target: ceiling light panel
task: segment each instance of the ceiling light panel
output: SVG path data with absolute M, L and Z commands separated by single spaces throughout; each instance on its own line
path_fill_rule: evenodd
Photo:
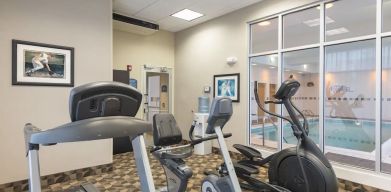
M 349 31 L 349 30 L 343 27 L 341 28 L 339 28 L 326 31 L 326 35 L 329 36 L 337 35 L 339 34 L 348 33 Z
M 186 20 L 187 21 L 191 21 L 198 18 L 203 16 L 203 14 L 187 9 L 183 9 L 185 10 L 182 10 L 176 13 L 171 15 L 171 16 Z

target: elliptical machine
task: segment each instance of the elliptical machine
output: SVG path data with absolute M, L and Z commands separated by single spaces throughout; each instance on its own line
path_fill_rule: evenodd
M 266 113 L 284 120 L 290 123 L 294 136 L 298 139 L 297 146 L 285 149 L 266 158 L 262 158 L 261 153 L 255 149 L 244 145 L 236 144 L 234 146 L 238 151 L 248 158 L 238 162 L 240 166 L 263 166 L 267 163 L 269 163 L 268 175 L 270 184 L 276 186 L 282 187 L 294 192 L 310 192 L 314 191 L 321 192 L 338 192 L 338 186 L 336 176 L 331 165 L 322 152 L 308 135 L 308 123 L 306 118 L 300 110 L 291 102 L 291 98 L 298 90 L 300 86 L 299 82 L 292 79 L 284 81 L 274 96 L 276 100 L 272 101 L 265 101 L 265 105 L 271 103 L 284 105 L 290 117 L 290 119 L 279 115 L 266 110 L 260 102 L 258 95 L 257 86 L 254 86 L 254 95 L 259 108 Z M 250 171 L 247 171 L 247 174 L 242 174 L 245 172 L 239 172 L 238 177 L 247 181 L 247 187 L 252 186 L 254 191 L 261 191 L 258 186 L 254 187 L 255 180 L 248 179 Z M 271 188 L 268 184 L 265 191 L 284 191 L 277 188 Z M 303 123 L 300 122 L 297 113 L 303 118 Z

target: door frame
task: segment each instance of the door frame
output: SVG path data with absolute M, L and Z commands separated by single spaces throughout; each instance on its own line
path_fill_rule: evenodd
M 151 66 L 144 65 L 141 69 L 141 83 L 140 87 L 143 95 L 141 108 L 142 110 L 142 117 L 145 121 L 147 119 L 146 110 L 146 101 L 147 103 L 146 97 L 148 92 L 147 87 L 147 73 L 151 72 L 156 73 L 164 73 L 168 74 L 169 83 L 168 85 L 169 89 L 168 90 L 169 100 L 169 104 L 168 109 L 169 113 L 174 114 L 174 68 L 161 66 Z

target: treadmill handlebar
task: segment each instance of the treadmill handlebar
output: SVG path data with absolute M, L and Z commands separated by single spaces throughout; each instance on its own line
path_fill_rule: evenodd
M 35 147 L 41 145 L 52 145 L 58 143 L 73 142 L 97 140 L 128 136 L 133 138 L 143 134 L 143 133 L 152 131 L 152 125 L 145 121 L 137 118 L 126 116 L 107 116 L 105 117 L 98 117 L 71 122 L 48 130 L 42 130 L 29 123 L 25 125 L 24 130 L 26 146 L 26 150 L 32 150 L 31 147 Z

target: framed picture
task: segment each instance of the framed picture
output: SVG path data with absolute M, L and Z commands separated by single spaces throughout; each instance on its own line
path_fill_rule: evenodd
M 12 40 L 12 85 L 25 85 L 48 86 L 74 86 L 74 48 L 61 46 L 38 43 L 16 40 Z
M 227 97 L 231 98 L 233 102 L 239 102 L 240 100 L 240 75 L 241 74 L 238 73 L 234 74 L 230 74 L 214 75 L 214 97 Z

